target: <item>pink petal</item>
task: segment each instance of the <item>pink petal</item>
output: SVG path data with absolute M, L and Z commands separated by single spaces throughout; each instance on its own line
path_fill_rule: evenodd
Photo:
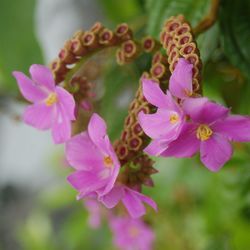
M 13 75 L 16 79 L 20 90 L 25 99 L 26 99 L 31 102 L 37 102 L 42 100 L 46 98 L 46 93 L 44 92 L 36 85 L 25 75 L 21 72 L 19 72 L 15 71 L 14 73 L 13 71 Z
M 205 141 L 201 142 L 201 146 L 200 150 L 201 154 L 201 160 L 202 162 L 209 170 L 214 171 L 218 171 L 231 157 L 233 152 L 232 147 L 228 140 L 224 137 L 217 134 L 213 134 L 213 136 L 209 139 Z
M 113 166 L 115 167 L 113 168 L 111 173 L 109 175 L 109 181 L 108 181 L 106 186 L 102 193 L 98 193 L 101 195 L 108 193 L 113 188 L 118 176 L 120 169 L 120 165 L 121 164 L 117 163 Z
M 138 119 L 141 126 L 143 130 L 149 137 L 154 138 L 164 137 L 164 139 L 169 140 L 174 139 L 178 136 L 180 128 L 181 122 L 181 120 L 172 125 L 170 122 L 170 116 L 174 114 L 178 115 L 180 115 L 175 112 L 167 110 L 159 109 L 158 109 L 156 113 L 152 114 L 145 114 L 141 111 L 138 116 Z
M 32 79 L 35 83 L 45 87 L 49 90 L 52 91 L 54 91 L 55 87 L 55 83 L 52 72 L 51 71 L 49 68 L 43 65 L 33 64 L 30 68 L 30 72 Z
M 157 210 L 157 206 L 155 202 L 151 199 L 129 188 L 126 188 L 125 191 L 125 195 L 122 200 L 122 201 L 124 205 L 127 209 L 129 213 L 132 218 L 137 218 L 145 214 L 146 212 L 145 206 L 144 206 L 143 202 L 144 202 L 151 206 L 156 210 Z
M 103 187 L 104 184 L 105 186 L 105 181 L 100 179 L 96 173 L 94 173 L 87 171 L 76 171 L 68 176 L 67 179 L 70 184 L 77 190 L 80 192 L 80 197 L 82 198 L 90 193 L 94 192 L 99 189 Z
M 191 64 L 186 60 L 182 58 L 180 58 L 170 78 L 169 85 L 169 89 L 172 94 L 173 95 L 181 99 L 183 99 L 189 97 L 193 90 L 192 89 L 192 71 L 193 65 Z
M 161 154 L 161 156 L 170 157 L 168 156 L 180 158 L 185 157 L 192 157 L 199 150 L 200 142 L 196 137 L 195 130 L 196 132 L 197 125 L 190 123 L 186 123 L 183 127 L 181 132 L 178 138 L 174 141 L 169 144 L 167 149 Z
M 106 207 L 110 209 L 116 206 L 119 202 L 124 196 L 125 192 L 124 193 L 124 188 L 121 186 L 115 186 L 110 192 L 105 195 L 100 197 L 99 199 Z
M 59 100 L 59 103 L 63 108 L 69 120 L 75 120 L 75 102 L 73 97 L 69 92 L 64 89 L 60 87 L 56 87 L 56 92 L 58 96 Z
M 57 108 L 56 117 L 53 125 L 52 126 L 52 136 L 55 144 L 60 144 L 65 142 L 70 139 L 71 135 L 71 123 L 67 116 L 65 115 L 64 110 L 61 109 L 60 106 L 57 106 Z
M 105 121 L 97 114 L 95 112 L 91 117 L 88 126 L 88 133 L 90 137 L 94 144 L 104 152 L 108 151 L 107 150 L 107 145 L 105 139 L 107 133 L 107 129 Z
M 158 156 L 164 151 L 167 149 L 168 145 L 171 142 L 161 139 L 155 139 L 150 142 L 150 143 L 143 151 L 150 155 L 154 156 Z
M 223 119 L 228 115 L 229 111 L 229 109 L 221 105 L 214 102 L 210 101 L 206 98 L 190 98 L 185 100 L 183 104 L 183 108 L 186 114 L 190 116 L 192 120 L 196 122 L 201 123 L 209 124 L 219 119 Z
M 166 108 L 168 105 L 167 97 L 161 89 L 158 83 L 157 83 L 152 80 L 144 78 L 143 80 L 142 78 L 143 94 L 149 103 L 150 103 L 157 107 L 162 108 Z
M 69 140 L 66 143 L 66 157 L 71 166 L 78 170 L 89 170 L 98 167 L 98 168 L 103 165 L 103 157 L 98 150 L 89 137 L 86 131 L 73 137 Z
M 41 130 L 45 130 L 49 129 L 52 125 L 53 112 L 54 114 L 55 110 L 52 108 L 54 107 L 49 107 L 47 106 L 43 103 L 36 103 L 38 104 L 34 104 L 27 107 L 23 115 L 23 119 L 25 123 L 34 127 Z
M 243 142 L 249 142 L 250 140 L 250 117 L 248 116 L 235 115 L 231 115 L 229 116 L 223 120 L 219 121 L 214 124 L 212 129 L 218 133 L 222 134 L 230 140 L 234 141 Z

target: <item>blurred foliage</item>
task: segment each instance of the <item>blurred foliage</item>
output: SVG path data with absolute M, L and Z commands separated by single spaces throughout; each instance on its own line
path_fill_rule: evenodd
M 4 0 L 0 0 L 0 28 L 1 32 L 0 39 L 0 91 L 10 91 L 17 90 L 16 84 L 14 79 L 10 73 L 15 70 L 27 72 L 30 65 L 36 63 L 42 63 L 42 55 L 35 36 L 34 31 L 34 14 L 35 0 L 10 0 L 12 1 Z
M 250 173 L 249 169 L 250 151 L 250 146 L 235 144 L 235 154 L 231 161 L 218 173 L 212 173 L 200 164 L 198 158 L 185 160 L 177 159 L 156 159 L 156 167 L 161 172 L 155 176 L 155 189 L 145 188 L 145 193 L 150 194 L 157 201 L 160 210 L 158 215 L 151 211 L 146 218 L 156 231 L 155 250 L 250 250 Z M 232 111 L 250 115 L 250 79 L 249 75 L 250 63 L 250 0 L 222 0 L 220 5 L 218 19 L 214 26 L 197 37 L 203 63 L 203 82 L 204 94 L 214 100 L 232 107 Z M 56 187 L 49 187 L 41 191 L 36 204 L 25 221 L 20 227 L 18 235 L 23 249 L 73 250 L 88 249 L 112 250 L 111 235 L 106 224 L 96 231 L 89 229 L 87 223 L 87 213 L 80 202 L 74 201 L 76 193 L 66 184 L 64 179 L 68 172 L 60 169 L 62 182 Z M 33 15 L 34 1 L 29 0 L 17 1 L 0 0 L 1 31 L 0 48 L 0 83 L 7 91 L 13 88 L 10 72 L 15 69 L 27 71 L 29 64 L 42 62 L 41 55 L 34 36 L 32 19 Z M 195 27 L 207 14 L 211 5 L 211 0 L 128 0 L 123 2 L 114 0 L 99 0 L 100 5 L 103 9 L 111 26 L 115 26 L 119 22 L 129 22 L 136 30 L 136 36 L 143 34 L 149 34 L 157 38 L 162 25 L 165 19 L 176 14 L 184 14 L 189 22 Z M 143 71 L 148 69 L 150 56 L 143 56 L 134 63 L 123 67 L 117 66 L 113 55 L 107 61 L 106 66 L 103 72 L 104 94 L 99 103 L 100 112 L 108 122 L 110 135 L 113 140 L 118 137 L 123 125 L 123 120 L 126 115 L 128 103 L 132 99 L 138 83 L 138 79 Z

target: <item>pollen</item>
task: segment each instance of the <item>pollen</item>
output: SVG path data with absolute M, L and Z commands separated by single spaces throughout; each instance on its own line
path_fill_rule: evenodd
M 196 132 L 196 136 L 199 140 L 204 141 L 208 140 L 211 136 L 212 136 L 213 132 L 209 126 L 204 124 L 201 124 L 198 128 Z
M 172 114 L 171 116 L 170 114 L 169 121 L 172 125 L 173 124 L 177 123 L 179 120 L 179 116 L 176 114 Z
M 45 98 L 45 103 L 47 106 L 51 106 L 58 101 L 58 98 L 56 93 L 50 93 L 46 99 Z
M 105 167 L 110 168 L 112 168 L 114 164 L 112 158 L 109 156 L 105 156 L 107 157 L 103 157 L 105 158 L 103 159 Z
M 184 94 L 189 97 L 191 97 L 193 93 L 187 89 L 184 89 Z

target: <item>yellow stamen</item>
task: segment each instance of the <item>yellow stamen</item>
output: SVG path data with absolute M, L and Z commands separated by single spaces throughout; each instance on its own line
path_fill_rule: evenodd
M 186 96 L 191 97 L 192 96 L 192 92 L 187 89 L 184 89 L 184 92 Z
M 196 136 L 199 140 L 204 141 L 208 140 L 211 136 L 212 136 L 213 132 L 209 126 L 204 124 L 201 124 L 198 128 L 196 132 Z
M 112 168 L 114 164 L 112 158 L 109 156 L 105 156 L 107 157 L 103 157 L 105 158 L 103 159 L 105 167 L 110 168 Z
M 58 98 L 56 93 L 50 93 L 46 99 L 45 98 L 45 103 L 47 106 L 51 106 L 58 101 Z
M 179 120 L 179 116 L 177 114 L 174 114 L 170 115 L 170 116 L 169 120 L 171 124 L 174 124 L 178 122 Z

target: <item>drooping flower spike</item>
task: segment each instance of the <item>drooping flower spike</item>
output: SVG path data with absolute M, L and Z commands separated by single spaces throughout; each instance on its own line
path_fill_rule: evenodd
M 51 71 L 46 66 L 34 64 L 30 68 L 31 79 L 21 72 L 13 71 L 13 75 L 16 79 L 20 90 L 24 98 L 34 104 L 27 107 L 24 113 L 23 118 L 25 123 L 41 130 L 47 130 L 51 128 L 53 140 L 56 144 L 65 142 L 67 140 L 71 137 L 71 123 L 75 118 L 74 112 L 75 106 L 75 102 L 71 94 L 61 87 L 56 86 Z

